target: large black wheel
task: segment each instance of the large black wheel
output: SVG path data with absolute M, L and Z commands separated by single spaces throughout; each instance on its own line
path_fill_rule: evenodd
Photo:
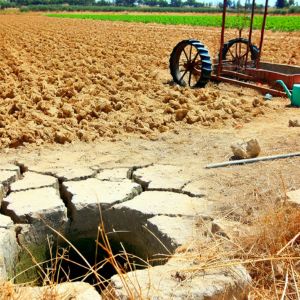
M 247 39 L 241 38 L 237 38 L 232 40 L 231 40 L 224 44 L 222 51 L 222 56 L 223 64 L 226 65 L 226 64 L 236 66 L 237 69 L 245 67 L 245 64 L 247 55 L 248 55 L 247 62 L 247 66 L 255 66 L 255 63 L 259 55 L 259 49 L 248 41 Z
M 212 66 L 210 56 L 207 50 L 203 44 L 196 40 L 190 40 L 184 40 L 177 44 L 173 50 L 170 57 L 169 63 L 171 75 L 172 75 L 174 82 L 182 86 L 199 87 L 204 87 L 209 80 L 212 70 Z

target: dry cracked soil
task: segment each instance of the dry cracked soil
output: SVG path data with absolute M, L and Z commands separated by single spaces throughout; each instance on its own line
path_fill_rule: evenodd
M 288 120 L 298 118 L 298 109 L 289 107 L 287 99 L 274 98 L 267 102 L 255 91 L 226 84 L 210 84 L 204 89 L 190 89 L 172 85 L 168 67 L 168 60 L 172 49 L 179 40 L 193 37 L 203 41 L 214 58 L 218 51 L 219 29 L 184 26 L 166 26 L 151 24 L 137 24 L 48 18 L 37 14 L 16 15 L 1 15 L 0 22 L 1 36 L 0 59 L 0 130 L 1 162 L 26 160 L 41 167 L 58 166 L 88 166 L 97 164 L 106 167 L 147 163 L 165 163 L 185 166 L 187 173 L 199 178 L 214 200 L 226 199 L 238 206 L 242 198 L 248 199 L 258 189 L 265 193 L 281 189 L 283 179 L 288 188 L 296 188 L 299 183 L 297 163 L 298 158 L 207 171 L 203 167 L 208 163 L 227 160 L 231 157 L 230 143 L 257 137 L 262 147 L 261 156 L 297 151 L 299 147 L 299 127 L 288 127 Z M 284 63 L 299 64 L 300 32 L 284 33 L 267 31 L 262 60 Z M 225 39 L 233 38 L 237 32 L 229 29 Z M 289 49 L 279 46 L 286 44 L 291 38 L 293 42 Z M 254 31 L 254 43 L 260 35 Z
M 206 44 L 212 56 L 216 56 L 220 29 L 184 26 L 166 26 L 151 24 L 132 24 L 117 22 L 103 22 L 83 20 L 61 20 L 34 14 L 0 15 L 0 133 L 0 163 L 14 163 L 37 168 L 42 172 L 52 169 L 93 167 L 110 168 L 147 165 L 152 164 L 181 166 L 184 172 L 173 176 L 186 176 L 193 179 L 209 200 L 214 202 L 220 216 L 251 225 L 255 216 L 268 203 L 283 198 L 287 190 L 300 189 L 299 157 L 216 169 L 205 169 L 206 164 L 230 160 L 231 154 L 230 146 L 233 142 L 255 138 L 259 141 L 262 150 L 260 156 L 294 152 L 300 149 L 300 127 L 289 127 L 289 121 L 299 118 L 299 108 L 289 107 L 288 99 L 276 98 L 265 102 L 262 95 L 255 91 L 222 83 L 218 85 L 210 82 L 205 89 L 190 89 L 172 85 L 168 67 L 168 59 L 173 47 L 182 39 L 195 38 Z M 300 65 L 300 32 L 295 32 L 287 34 L 267 31 L 263 55 L 264 61 L 294 64 Z M 235 37 L 236 31 L 228 30 L 226 40 Z M 281 45 L 293 44 L 287 49 Z M 255 42 L 259 35 L 255 32 Z

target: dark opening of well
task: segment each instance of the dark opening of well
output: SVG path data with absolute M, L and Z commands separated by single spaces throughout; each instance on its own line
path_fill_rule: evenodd
M 108 285 L 111 277 L 118 273 L 124 273 L 138 269 L 147 268 L 149 264 L 154 265 L 163 264 L 167 261 L 169 253 L 166 253 L 166 248 L 162 246 L 160 241 L 147 231 L 143 230 L 121 231 L 116 231 L 112 230 L 102 236 L 94 232 L 87 232 L 86 235 L 77 236 L 73 233 L 65 237 L 56 237 L 51 234 L 47 235 L 47 239 L 25 240 L 24 247 L 19 256 L 19 260 L 16 267 L 16 274 L 20 274 L 16 277 L 16 283 L 26 283 L 30 282 L 36 285 L 41 285 L 66 282 L 71 281 L 82 281 L 90 283 L 100 291 Z
M 111 252 L 104 251 L 100 245 L 101 241 L 96 244 L 95 240 L 82 238 L 82 239 L 71 242 L 75 246 L 73 247 L 67 244 L 60 245 L 52 249 L 51 257 L 56 259 L 52 259 L 52 263 L 46 266 L 47 269 L 52 271 L 52 280 L 59 283 L 69 281 L 82 281 L 87 282 L 94 286 L 99 291 L 103 290 L 108 284 L 111 277 L 119 272 L 125 273 L 133 269 L 138 269 L 144 267 L 142 264 L 140 259 L 136 258 L 133 259 L 129 254 L 125 254 L 120 244 L 112 241 L 109 242 L 111 248 Z

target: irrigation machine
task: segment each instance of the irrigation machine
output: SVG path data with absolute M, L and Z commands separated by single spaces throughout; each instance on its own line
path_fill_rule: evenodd
M 268 0 L 265 1 L 259 44 L 258 47 L 252 43 L 253 25 L 255 10 L 255 0 L 252 0 L 250 12 L 250 20 L 248 36 L 243 38 L 243 27 L 241 26 L 238 31 L 238 37 L 226 42 L 224 40 L 227 6 L 227 0 L 224 0 L 222 18 L 222 23 L 219 53 L 218 57 L 212 61 L 208 50 L 202 42 L 193 39 L 185 40 L 178 43 L 173 50 L 170 57 L 170 71 L 175 83 L 183 86 L 196 87 L 204 87 L 210 80 L 235 84 L 259 90 L 263 93 L 267 93 L 274 96 L 284 97 L 287 96 L 291 99 L 291 105 L 300 106 L 300 66 L 295 66 L 265 62 L 261 61 L 266 22 L 268 11 Z M 246 18 L 246 4 L 243 17 Z

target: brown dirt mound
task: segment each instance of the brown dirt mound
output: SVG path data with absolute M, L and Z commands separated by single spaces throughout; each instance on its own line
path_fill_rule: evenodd
M 45 142 L 65 143 L 77 140 L 90 142 L 100 137 L 112 138 L 120 134 L 137 134 L 150 138 L 160 133 L 182 126 L 219 126 L 224 124 L 235 125 L 250 121 L 274 108 L 264 102 L 261 96 L 253 91 L 224 84 L 216 85 L 210 83 L 206 89 L 193 90 L 172 85 L 168 69 L 168 61 L 171 50 L 181 39 L 192 37 L 200 39 L 211 49 L 212 56 L 216 55 L 220 30 L 208 28 L 193 28 L 186 26 L 167 26 L 55 19 L 34 15 L 1 16 L 0 25 L 0 38 L 2 42 L 0 46 L 0 147 L 16 147 L 30 143 L 41 144 Z M 281 54 L 283 50 L 275 49 L 286 37 L 277 33 L 267 33 L 271 36 L 266 41 L 266 54 L 272 51 L 272 59 L 282 62 L 300 62 L 300 54 L 292 49 L 291 61 Z M 292 32 L 289 37 L 295 40 L 295 49 L 299 49 L 300 35 Z M 228 38 L 232 38 L 236 32 L 230 30 Z

